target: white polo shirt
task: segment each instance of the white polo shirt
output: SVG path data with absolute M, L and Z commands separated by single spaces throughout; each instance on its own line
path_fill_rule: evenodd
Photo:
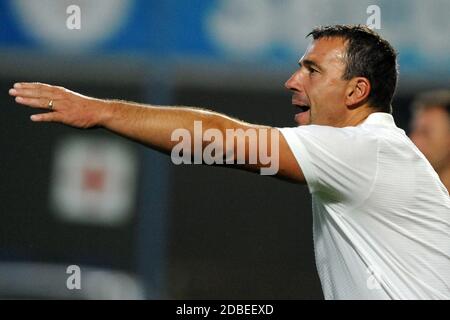
M 312 125 L 280 129 L 288 143 L 305 176 L 310 191 L 312 195 L 314 240 L 316 263 L 324 294 L 326 299 L 450 299 L 450 195 L 430 164 L 402 130 L 396 126 L 391 114 L 377 112 L 372 114 L 359 126 L 340 128 Z

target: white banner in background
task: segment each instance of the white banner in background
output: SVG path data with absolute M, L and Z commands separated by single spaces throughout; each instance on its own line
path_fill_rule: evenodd
M 23 25 L 24 30 L 40 41 L 55 49 L 79 51 L 95 45 L 106 40 L 117 32 L 122 25 L 127 19 L 134 0 L 40 0 L 36 1 L 24 0 L 13 0 L 12 4 L 20 19 Z M 72 23 L 75 14 L 81 28 L 73 28 L 69 27 Z
M 218 0 L 217 4 L 205 21 L 205 28 L 218 48 L 232 55 L 254 57 L 267 55 L 267 51 L 279 47 L 298 55 L 302 53 L 310 41 L 304 37 L 316 26 L 335 24 L 366 24 L 369 16 L 366 9 L 372 5 L 376 5 L 380 8 L 381 18 L 381 29 L 377 31 L 390 41 L 397 48 L 424 58 L 433 63 L 449 63 L 450 45 L 449 37 L 450 27 L 450 21 L 448 17 L 450 10 L 450 1 L 446 0 L 339 0 L 282 0 L 278 1 L 270 0 Z

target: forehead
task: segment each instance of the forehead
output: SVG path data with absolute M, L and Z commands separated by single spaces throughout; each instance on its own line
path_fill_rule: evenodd
M 421 108 L 416 111 L 416 117 L 433 121 L 438 120 L 436 119 L 448 120 L 449 116 L 446 110 L 441 106 L 435 105 L 437 106 L 431 105 Z
M 345 64 L 346 43 L 344 39 L 339 37 L 325 37 L 313 41 L 309 46 L 300 61 L 305 60 L 310 60 L 320 64 L 326 67 L 327 65 L 332 64 L 336 64 L 341 65 Z
M 443 107 L 439 106 L 427 106 L 426 108 L 422 108 L 416 111 L 414 115 L 415 124 L 432 127 L 447 126 L 450 128 L 450 119 L 448 114 Z

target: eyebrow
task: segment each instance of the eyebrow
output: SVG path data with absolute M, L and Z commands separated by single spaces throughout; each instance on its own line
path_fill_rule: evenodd
M 298 63 L 299 66 L 301 67 L 303 64 L 306 67 L 312 67 L 312 66 L 316 68 L 320 71 L 323 71 L 323 69 L 320 65 L 313 61 L 308 59 L 304 59 L 306 60 L 300 60 Z

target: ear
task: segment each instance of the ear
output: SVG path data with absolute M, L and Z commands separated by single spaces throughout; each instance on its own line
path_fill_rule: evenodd
M 356 77 L 351 79 L 348 84 L 346 89 L 345 102 L 348 107 L 356 107 L 365 102 L 370 94 L 371 88 L 370 82 L 367 78 L 363 77 Z

